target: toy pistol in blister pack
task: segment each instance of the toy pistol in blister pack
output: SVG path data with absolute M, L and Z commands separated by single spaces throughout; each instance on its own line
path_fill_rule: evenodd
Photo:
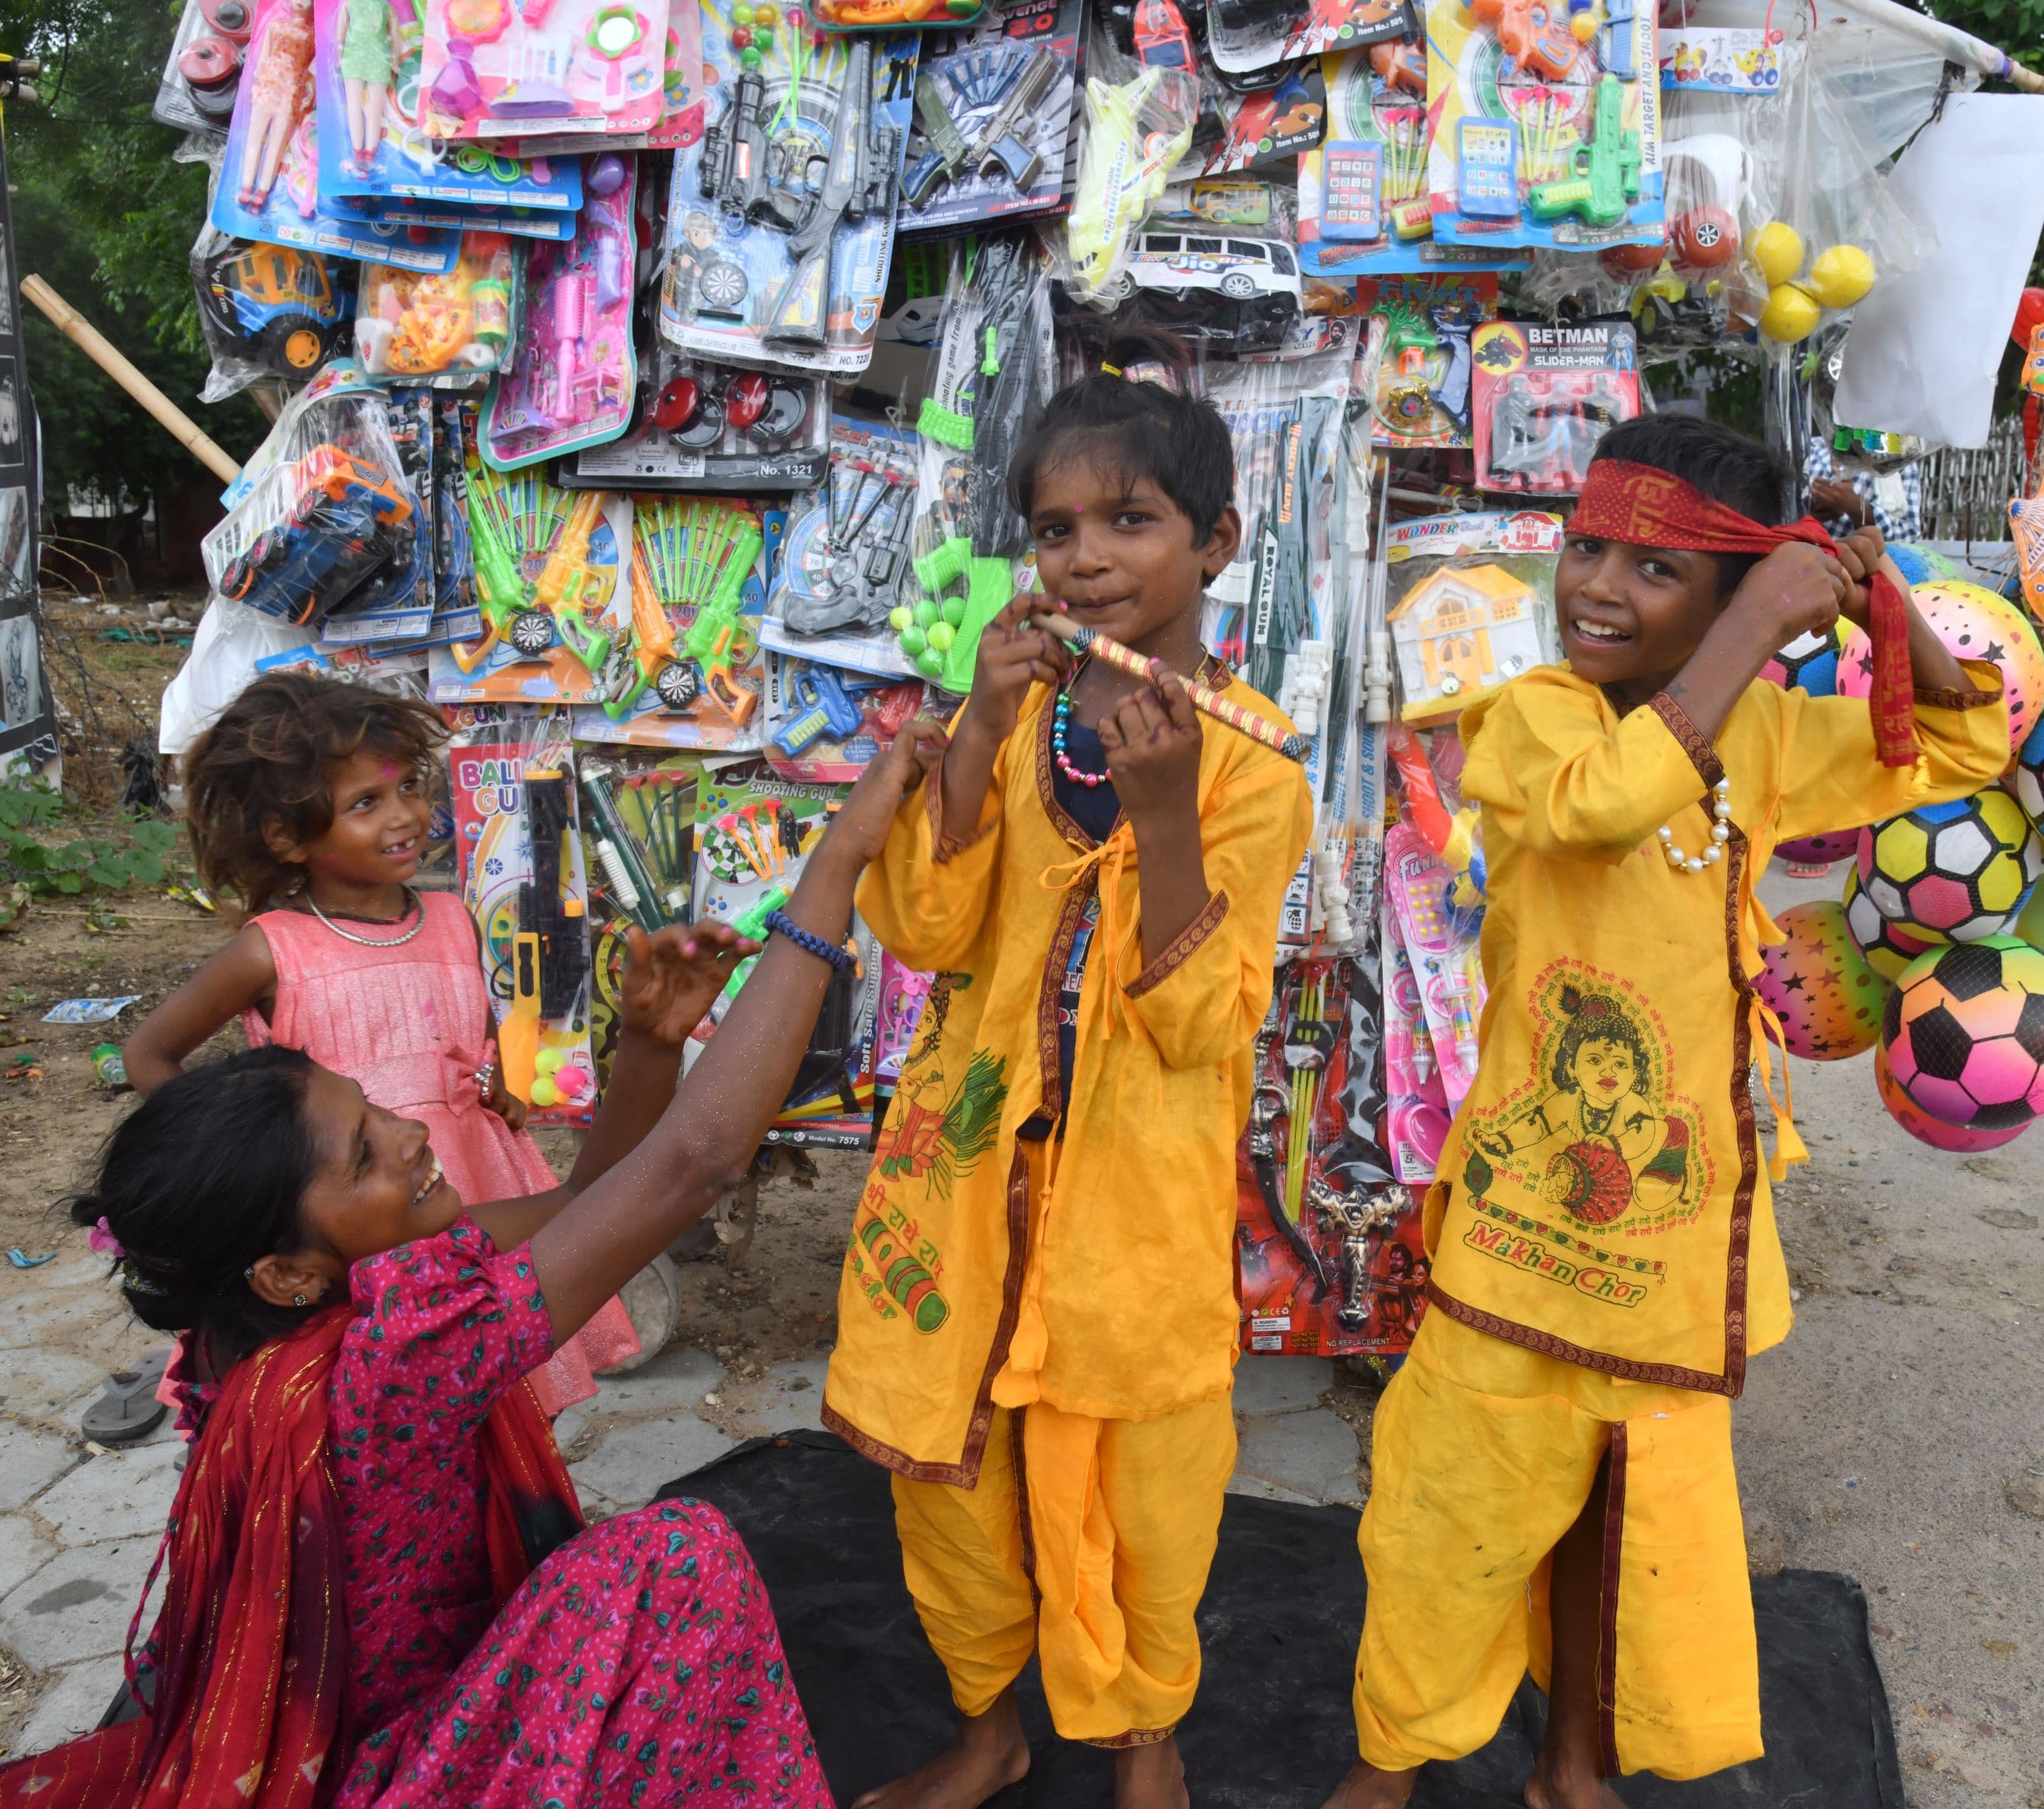
M 1620 225 L 1640 194 L 1642 155 L 1639 132 L 1625 128 L 1625 87 L 1618 76 L 1608 72 L 1600 78 L 1594 100 L 1592 138 L 1573 151 L 1574 175 L 1534 187 L 1527 194 L 1528 210 L 1535 219 L 1550 222 L 1573 214 L 1589 226 L 1601 228 Z
M 1031 140 L 1030 123 L 1058 80 L 1062 61 L 1053 51 L 1020 52 L 991 47 L 949 59 L 924 70 L 918 78 L 915 97 L 917 117 L 929 148 L 909 169 L 903 180 L 903 195 L 916 210 L 926 207 L 940 187 L 964 171 L 983 172 L 998 167 L 1018 192 L 1026 191 L 1035 182 L 1043 162 Z M 994 110 L 970 140 L 962 132 L 959 121 L 990 106 Z

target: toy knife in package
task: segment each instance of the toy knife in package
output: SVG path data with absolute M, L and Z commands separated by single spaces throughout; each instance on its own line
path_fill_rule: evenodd
M 629 6 L 585 0 L 426 0 L 421 106 L 442 137 L 460 140 L 644 135 L 659 125 L 664 112 L 667 0 L 636 0 Z
M 1474 1080 L 1477 1057 L 1477 1030 L 1485 995 L 1477 938 L 1455 922 L 1445 906 L 1447 891 L 1454 878 L 1452 871 L 1412 825 L 1400 822 L 1386 831 L 1385 893 L 1418 984 L 1420 1003 L 1450 1113 L 1458 1110 Z
M 676 155 L 667 229 L 667 268 L 660 302 L 659 332 L 675 348 L 716 360 L 843 374 L 862 371 L 869 362 L 886 283 L 916 59 L 915 37 L 825 38 L 818 48 L 800 30 L 774 29 L 763 45 L 760 27 L 734 25 L 722 6 L 705 0 L 703 23 L 705 71 L 714 71 L 720 110 L 699 143 Z

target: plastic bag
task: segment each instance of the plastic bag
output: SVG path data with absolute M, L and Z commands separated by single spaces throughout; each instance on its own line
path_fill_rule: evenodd
M 225 399 L 267 376 L 308 380 L 340 346 L 356 300 L 352 267 L 294 247 L 232 237 L 203 222 L 190 258 L 202 329 L 213 362 L 200 398 L 209 403 Z
M 363 264 L 355 333 L 357 352 L 363 370 L 373 378 L 440 387 L 465 387 L 482 382 L 499 367 L 513 331 L 524 264 L 508 236 L 492 231 L 464 233 L 455 268 L 443 275 L 428 275 L 380 264 Z
M 159 751 L 165 756 L 182 757 L 256 676 L 259 660 L 311 647 L 312 631 L 214 598 L 210 601 L 196 631 L 192 648 L 182 667 L 164 689 L 159 709 Z

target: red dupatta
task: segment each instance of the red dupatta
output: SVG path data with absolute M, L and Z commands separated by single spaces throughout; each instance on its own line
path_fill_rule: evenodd
M 186 1467 L 156 1561 L 169 1578 L 156 1634 L 154 1707 L 144 1716 L 0 1769 L 0 1806 L 32 1802 L 35 1809 L 315 1809 L 337 1788 L 349 1745 L 344 1548 L 340 1507 L 326 1465 L 330 1379 L 354 1308 L 338 1306 L 259 1349 L 229 1372 Z M 582 1524 L 574 1491 L 529 1384 L 522 1381 L 494 1406 L 479 1435 L 486 1487 L 486 1537 L 493 1588 L 501 1605 L 558 1535 Z

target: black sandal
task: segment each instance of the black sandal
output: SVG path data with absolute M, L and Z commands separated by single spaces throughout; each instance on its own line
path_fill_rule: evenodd
M 161 1423 L 168 1410 L 155 1395 L 172 1353 L 168 1346 L 145 1353 L 132 1368 L 110 1373 L 101 1397 L 84 1411 L 80 1428 L 86 1438 L 109 1447 L 132 1444 L 148 1437 Z

